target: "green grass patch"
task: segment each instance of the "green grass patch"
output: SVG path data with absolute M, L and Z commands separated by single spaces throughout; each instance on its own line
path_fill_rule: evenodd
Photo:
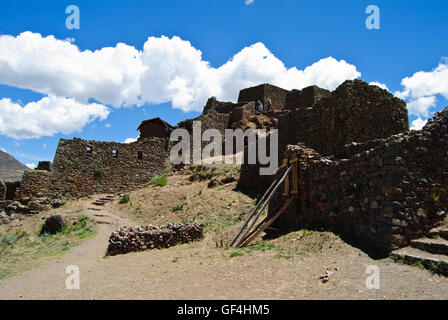
M 54 235 L 47 234 L 43 236 L 38 236 L 39 232 L 31 235 L 25 231 L 19 230 L 13 232 L 9 229 L 0 235 L 0 280 L 19 275 L 25 271 L 36 267 L 44 262 L 59 258 L 67 252 L 73 247 L 78 245 L 85 239 L 93 238 L 97 233 L 89 227 L 89 220 L 87 216 L 81 214 L 74 223 L 68 224 L 63 231 Z
M 167 182 L 167 177 L 165 176 L 160 176 L 153 178 L 152 181 L 151 181 L 153 185 L 157 186 L 162 187 L 166 186 Z
M 130 195 L 128 194 L 123 194 L 120 198 L 119 203 L 121 204 L 125 204 L 129 202 L 130 200 Z
M 238 251 L 233 251 L 235 252 L 230 253 L 229 257 L 231 258 L 239 256 L 243 256 L 244 255 L 243 253 Z
M 172 212 L 182 211 L 181 210 L 183 209 L 184 205 L 185 204 L 181 204 L 177 205 L 173 207 L 172 208 Z

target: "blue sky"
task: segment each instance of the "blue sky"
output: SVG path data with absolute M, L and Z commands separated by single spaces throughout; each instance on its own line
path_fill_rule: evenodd
M 410 121 L 427 119 L 447 105 L 447 62 L 443 59 L 448 56 L 448 1 L 414 0 L 330 0 L 322 1 L 255 0 L 247 6 L 244 0 L 136 1 L 99 0 L 89 1 L 17 1 L 3 2 L 0 14 L 0 37 L 12 36 L 0 42 L 0 50 L 8 52 L 2 56 L 0 51 L 0 113 L 0 146 L 23 163 L 35 164 L 40 160 L 52 160 L 60 138 L 80 137 L 86 139 L 120 141 L 137 136 L 136 126 L 144 119 L 159 116 L 174 125 L 179 121 L 197 116 L 207 97 L 213 94 L 224 100 L 234 100 L 238 85 L 271 82 L 298 87 L 315 83 L 330 89 L 347 77 L 385 84 L 390 91 L 405 99 L 411 106 Z M 75 103 L 78 110 L 88 110 L 84 116 L 77 118 L 78 112 L 49 122 L 41 118 L 47 108 L 52 112 L 66 112 L 59 105 L 69 108 Z M 66 6 L 74 4 L 80 8 L 80 30 L 66 29 Z M 380 10 L 380 30 L 370 30 L 365 27 L 367 5 L 376 5 Z M 116 48 L 117 42 L 126 45 L 105 62 L 104 56 L 83 58 L 79 52 L 100 50 L 106 47 Z M 40 112 L 34 116 L 24 115 L 22 108 L 38 102 Z M 110 77 L 123 78 L 128 79 L 114 87 L 108 86 Z M 141 65 L 131 58 L 144 52 Z M 3 66 L 12 61 L 19 61 L 11 70 Z M 53 47 L 52 57 L 45 61 L 49 54 L 44 48 Z M 30 31 L 33 35 L 17 39 L 24 31 Z M 64 41 L 70 48 L 63 49 L 62 40 L 71 38 L 74 42 Z M 35 50 L 24 50 L 25 44 L 36 46 Z M 303 77 L 299 79 L 302 70 L 313 65 Z M 28 123 L 34 128 L 31 133 L 22 122 Z M 78 62 L 68 63 L 62 57 L 72 58 Z M 42 100 L 48 95 L 55 98 L 49 102 Z M 145 43 L 152 43 L 152 48 L 144 49 Z M 100 75 L 105 69 L 115 73 Z M 54 36 L 53 40 L 43 41 L 47 36 Z M 402 85 L 402 80 L 407 77 L 409 81 Z M 141 75 L 143 80 L 133 81 Z M 15 121 L 22 123 L 22 129 Z

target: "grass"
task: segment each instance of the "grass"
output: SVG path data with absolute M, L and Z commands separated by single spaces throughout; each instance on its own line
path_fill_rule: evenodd
M 424 262 L 418 261 L 412 262 L 405 259 L 396 255 L 393 255 L 392 258 L 394 262 L 408 265 L 419 268 L 421 270 L 427 270 L 433 274 L 437 274 L 442 275 L 446 277 L 448 277 L 448 269 L 446 265 L 442 263 L 438 263 L 430 261 L 422 261 Z
M 151 182 L 153 183 L 152 184 L 157 186 L 162 187 L 166 186 L 167 182 L 167 177 L 165 176 L 160 176 L 153 178 Z
M 59 258 L 69 251 L 69 249 L 79 244 L 86 239 L 93 238 L 97 233 L 91 229 L 88 217 L 84 215 L 80 215 L 61 232 L 54 235 L 47 234 L 42 236 L 38 236 L 38 232 L 31 234 L 24 230 L 19 230 L 13 231 L 8 228 L 0 236 L 0 280 L 19 275 L 25 271 L 34 268 L 47 261 Z
M 130 200 L 130 195 L 128 194 L 123 194 L 120 198 L 119 203 L 122 204 L 128 203 Z
M 173 207 L 172 208 L 172 212 L 182 211 L 181 210 L 183 209 L 184 205 L 185 204 L 181 204 L 177 205 Z
M 229 257 L 231 258 L 239 256 L 243 256 L 244 255 L 243 253 L 238 251 L 233 251 L 235 252 L 230 253 Z

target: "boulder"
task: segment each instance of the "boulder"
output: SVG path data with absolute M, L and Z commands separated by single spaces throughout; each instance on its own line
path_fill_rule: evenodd
M 60 232 L 64 229 L 66 224 L 64 220 L 60 214 L 57 213 L 47 218 L 44 223 L 40 232 L 40 235 L 49 234 L 55 234 Z

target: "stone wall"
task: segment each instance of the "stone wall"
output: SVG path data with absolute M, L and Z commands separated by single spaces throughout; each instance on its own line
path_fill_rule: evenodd
M 374 139 L 383 138 L 409 130 L 408 114 L 405 102 L 395 97 L 391 93 L 376 86 L 371 85 L 359 80 L 349 80 L 340 85 L 330 96 L 319 100 L 312 106 L 305 104 L 285 114 L 279 118 L 279 136 L 280 150 L 285 151 L 288 144 L 304 143 L 307 147 L 312 148 L 324 155 L 336 154 L 344 145 L 353 142 L 363 142 Z M 318 91 L 315 87 L 312 91 Z
M 17 200 L 31 195 L 53 198 L 64 196 L 80 197 L 96 193 L 112 193 L 132 190 L 150 182 L 154 176 L 168 173 L 172 170 L 169 158 L 169 153 L 171 146 L 168 139 L 153 137 L 129 144 L 110 142 L 89 141 L 76 138 L 72 140 L 61 139 L 55 155 L 52 172 L 39 170 L 28 171 L 24 177 L 16 195 Z
M 55 191 L 59 193 L 76 195 L 98 193 L 111 193 L 134 189 L 151 181 L 154 176 L 163 174 L 171 171 L 171 164 L 169 160 L 170 143 L 168 139 L 153 137 L 129 144 L 110 142 L 88 141 L 76 138 L 72 140 L 60 140 L 54 160 L 53 169 L 54 174 L 53 183 Z
M 289 91 L 269 84 L 263 84 L 261 85 L 241 90 L 239 94 L 238 102 L 257 102 L 258 100 L 262 101 L 263 107 L 266 107 L 268 98 L 270 98 L 272 103 L 272 110 L 280 110 L 284 108 L 286 102 L 286 98 Z
M 363 142 L 379 138 L 386 138 L 394 134 L 409 131 L 408 115 L 405 102 L 395 97 L 391 93 L 376 86 L 371 86 L 361 80 L 345 81 L 332 93 L 314 86 L 306 88 L 301 91 L 293 90 L 289 96 L 289 107 L 296 105 L 297 109 L 281 112 L 278 120 L 279 138 L 279 164 L 284 156 L 287 145 L 300 143 L 304 143 L 306 147 L 312 148 L 324 155 L 336 155 L 350 151 L 349 149 L 341 151 L 345 145 L 354 142 Z M 272 180 L 272 177 L 257 177 L 259 165 L 243 165 L 241 179 L 238 185 L 242 188 L 266 188 Z M 294 100 L 292 95 L 296 93 Z M 251 177 L 246 179 L 244 175 Z M 310 102 L 315 104 L 310 106 Z
M 5 182 L 2 180 L 0 180 L 0 201 L 2 201 L 6 199 L 6 195 L 7 189 Z
M 299 108 L 311 107 L 315 104 L 320 100 L 324 98 L 330 97 L 331 93 L 330 91 L 320 88 L 316 86 L 310 86 L 300 90 L 293 90 L 289 92 L 286 97 L 285 109 L 292 110 Z
M 324 227 L 355 240 L 363 247 L 377 251 L 384 252 L 408 245 L 410 240 L 427 235 L 430 229 L 446 217 L 448 205 L 448 107 L 440 113 L 420 131 L 415 131 L 392 136 L 387 139 L 377 140 L 374 144 L 367 142 L 358 146 L 357 153 L 353 153 L 350 158 L 336 160 L 325 157 L 303 145 L 290 146 L 286 154 L 290 158 L 293 152 L 299 157 L 299 195 L 295 204 L 275 222 L 275 226 L 284 230 L 296 229 L 305 226 L 315 226 Z M 271 211 L 283 200 L 281 195 L 277 194 L 271 205 Z
M 51 172 L 44 170 L 27 170 L 24 174 L 20 185 L 16 191 L 20 198 L 33 196 L 34 197 L 51 197 L 52 193 L 52 178 L 53 176 Z

